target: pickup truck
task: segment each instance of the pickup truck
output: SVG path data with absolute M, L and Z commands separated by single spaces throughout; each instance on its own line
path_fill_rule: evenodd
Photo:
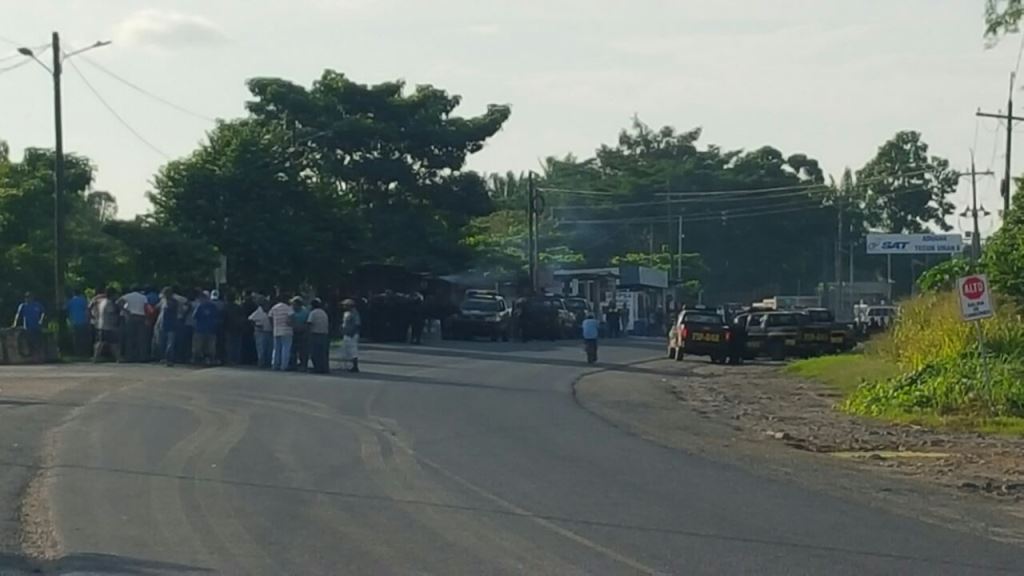
M 808 308 L 803 311 L 806 317 L 805 331 L 804 336 L 805 342 L 810 344 L 816 353 L 837 353 L 851 350 L 855 344 L 855 340 L 852 328 L 847 325 L 836 322 L 833 313 L 828 308 Z M 808 333 L 814 337 L 808 338 Z
M 737 316 L 734 320 L 734 326 L 736 330 L 744 331 L 746 335 L 745 358 L 752 359 L 761 356 L 766 356 L 774 360 L 783 360 L 788 356 L 806 356 L 806 347 L 801 345 L 801 338 L 803 331 L 804 317 L 800 312 L 786 311 L 773 311 L 771 312 L 752 312 Z
M 723 364 L 728 360 L 738 364 L 738 358 L 730 357 L 732 333 L 723 316 L 713 309 L 685 309 L 679 313 L 668 334 L 668 357 L 681 362 L 686 354 L 704 356 L 708 356 L 712 363 Z

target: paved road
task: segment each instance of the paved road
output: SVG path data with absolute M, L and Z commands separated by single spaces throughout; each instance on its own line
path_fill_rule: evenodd
M 416 348 L 367 347 L 362 376 L 278 375 L 255 371 L 134 368 L 141 376 L 79 406 L 49 440 L 48 473 L 33 487 L 47 505 L 35 512 L 41 546 L 61 558 L 48 566 L 54 572 L 134 574 L 646 574 L 1003 574 L 1024 571 L 1024 551 L 759 477 L 747 471 L 663 448 L 618 430 L 574 404 L 571 383 L 584 371 L 576 345 L 464 343 Z M 661 353 L 658 344 L 624 342 L 601 349 L 604 362 L 631 363 Z

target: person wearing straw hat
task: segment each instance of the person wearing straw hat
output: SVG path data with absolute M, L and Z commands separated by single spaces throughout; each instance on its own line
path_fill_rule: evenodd
M 354 300 L 350 299 L 345 299 L 342 304 L 344 312 L 343 316 L 341 329 L 343 340 L 343 359 L 345 363 L 350 363 L 349 372 L 355 373 L 359 373 L 358 358 L 358 351 L 359 333 L 361 325 L 361 319 Z

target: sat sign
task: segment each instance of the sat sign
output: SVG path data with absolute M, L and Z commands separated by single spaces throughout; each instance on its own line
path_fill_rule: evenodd
M 975 274 L 960 278 L 957 283 L 962 316 L 965 321 L 979 320 L 993 316 L 994 312 L 987 276 L 983 274 Z
M 963 252 L 963 240 L 960 234 L 872 234 L 867 235 L 867 254 L 950 254 Z

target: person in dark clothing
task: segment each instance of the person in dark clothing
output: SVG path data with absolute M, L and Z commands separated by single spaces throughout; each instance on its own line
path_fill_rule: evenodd
M 729 345 L 729 360 L 730 364 L 738 365 L 743 363 L 746 351 L 747 335 L 747 329 L 742 317 L 741 319 L 734 319 L 729 322 L 729 328 L 731 335 Z
M 422 343 L 422 337 L 424 329 L 425 319 L 424 313 L 425 307 L 423 295 L 416 293 L 410 297 L 410 309 L 409 313 L 411 326 L 410 331 L 410 342 L 417 345 Z
M 235 295 L 228 289 L 224 294 L 223 317 L 224 349 L 223 361 L 228 365 L 242 365 L 243 351 L 243 341 L 247 332 L 251 327 L 244 312 L 244 308 L 236 300 Z
M 171 287 L 165 287 L 162 292 L 161 299 L 158 305 L 160 311 L 157 323 L 160 331 L 159 348 L 162 358 L 167 366 L 172 366 L 175 362 L 176 358 L 177 332 L 179 328 L 181 304 Z
M 307 318 L 309 351 L 314 373 L 325 374 L 329 372 L 329 341 L 330 321 L 320 299 L 314 298 L 311 304 L 311 309 Z

